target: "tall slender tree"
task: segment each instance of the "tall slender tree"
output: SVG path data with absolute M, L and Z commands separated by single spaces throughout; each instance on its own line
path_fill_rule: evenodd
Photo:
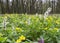
M 4 9 L 4 5 L 3 0 L 1 0 L 1 13 L 4 14 L 5 13 Z
M 6 0 L 6 13 L 9 13 L 10 12 L 9 7 L 9 0 Z
M 15 12 L 14 9 L 15 9 L 14 4 L 14 0 L 12 1 L 11 12 L 14 13 Z
M 0 14 L 1 12 L 1 0 L 0 1 Z
M 37 0 L 31 0 L 30 7 L 30 13 L 34 14 L 35 12 L 35 1 Z
M 60 13 L 60 0 L 57 0 L 56 12 L 56 13 Z

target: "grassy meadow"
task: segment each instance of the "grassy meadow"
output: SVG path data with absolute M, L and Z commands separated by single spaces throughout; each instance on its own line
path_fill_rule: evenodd
M 43 37 L 44 43 L 60 43 L 60 18 L 59 14 L 52 15 L 48 16 L 45 20 L 43 16 L 44 15 L 27 15 L 21 14 L 23 15 L 15 14 L 4 14 L 6 15 L 1 15 L 0 18 L 0 43 L 38 43 L 39 39 L 40 41 L 42 36 Z

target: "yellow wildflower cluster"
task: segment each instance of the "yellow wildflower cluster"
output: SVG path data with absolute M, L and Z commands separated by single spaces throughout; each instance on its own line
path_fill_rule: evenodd
M 45 19 L 48 20 L 48 18 Z
M 24 31 L 20 28 L 16 28 L 16 31 L 20 32 Z
M 49 22 L 50 22 L 50 19 L 48 18 L 45 19 Z
M 48 30 L 47 26 L 44 30 Z
M 58 20 L 57 19 L 56 24 L 60 24 Z
M 49 22 L 50 22 L 54 19 L 50 16 L 45 19 Z
M 54 30 L 58 31 L 58 28 L 54 28 Z
M 19 40 L 25 40 L 26 39 L 25 36 L 21 35 L 19 38 L 21 39 Z
M 17 41 L 15 42 L 18 43 L 19 43 L 26 39 L 25 36 L 21 35 Z

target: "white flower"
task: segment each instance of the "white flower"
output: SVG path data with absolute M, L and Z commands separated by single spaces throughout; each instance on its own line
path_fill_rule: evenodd
M 38 16 L 38 13 L 36 13 L 36 16 Z
M 6 21 L 8 20 L 6 19 L 5 17 L 2 23 L 2 24 L 6 31 L 6 25 L 10 23 Z
M 44 14 L 44 19 L 47 18 L 52 9 L 52 7 L 51 9 L 50 6 Z

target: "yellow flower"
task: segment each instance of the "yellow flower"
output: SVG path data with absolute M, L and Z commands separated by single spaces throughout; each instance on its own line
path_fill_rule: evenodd
M 54 19 L 50 16 L 49 17 L 45 19 L 49 22 L 50 22 Z
M 15 42 L 18 43 L 23 42 L 19 39 Z
M 56 21 L 56 24 L 60 24 L 59 21 Z
M 48 30 L 48 28 L 45 28 L 45 30 Z
M 58 31 L 58 28 L 54 28 L 54 30 Z
M 17 41 L 15 42 L 18 43 L 19 43 L 26 39 L 25 36 L 21 35 Z
M 20 28 L 16 28 L 16 31 L 20 32 L 24 31 Z
M 25 40 L 26 39 L 25 36 L 21 35 L 19 38 L 21 39 L 19 40 Z
M 17 32 L 20 28 L 16 28 Z
M 49 22 L 50 22 L 50 19 L 48 18 L 45 19 Z
M 45 19 L 48 20 L 48 18 Z

